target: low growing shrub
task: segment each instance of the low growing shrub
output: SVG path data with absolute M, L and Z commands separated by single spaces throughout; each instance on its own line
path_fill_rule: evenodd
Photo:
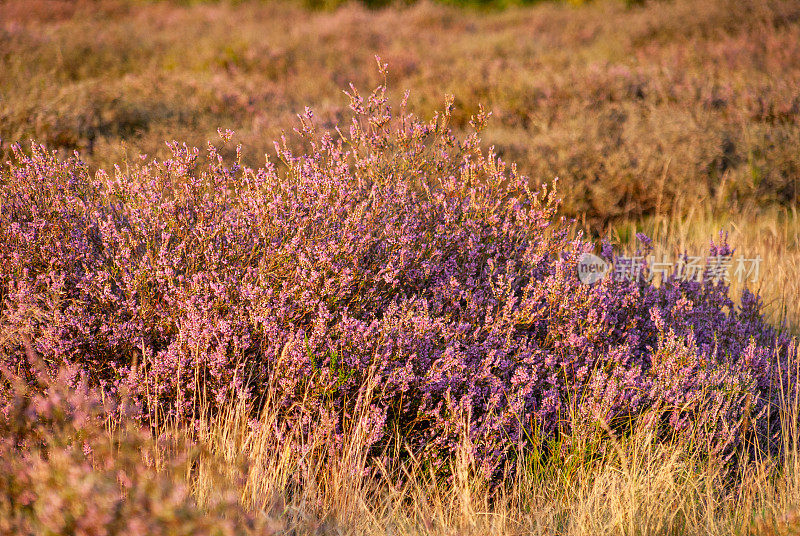
M 770 448 L 777 429 L 776 400 L 791 340 L 764 321 L 759 297 L 746 292 L 736 307 L 724 281 L 715 281 L 707 270 L 699 282 L 669 277 L 661 285 L 608 278 L 590 287 L 577 280 L 577 257 L 594 247 L 580 237 L 570 239 L 553 186 L 532 190 L 528 179 L 480 147 L 479 133 L 489 114 L 482 112 L 473 118 L 474 133 L 457 140 L 448 129 L 452 100 L 428 122 L 388 106 L 384 84 L 365 99 L 351 85 L 352 122 L 333 131 L 317 131 L 310 109 L 301 116 L 298 130 L 309 150 L 294 155 L 284 140 L 275 147 L 286 168 L 280 172 L 271 160 L 258 170 L 224 160 L 210 143 L 205 160 L 196 149 L 172 142 L 172 159 L 137 163 L 91 176 L 78 157 L 62 161 L 35 144 L 29 157 L 19 149 L 0 177 L 0 297 L 3 313 L 16 322 L 47 361 L 76 363 L 111 396 L 123 386 L 141 399 L 147 419 L 192 418 L 201 406 L 236 394 L 258 401 L 269 384 L 285 409 L 276 429 L 339 434 L 369 376 L 378 382 L 363 425 L 377 454 L 399 436 L 435 466 L 445 468 L 458 440 L 458 422 L 467 416 L 475 455 L 487 474 L 501 475 L 511 452 L 531 439 L 623 432 L 647 415 L 663 438 L 688 438 L 709 451 L 730 457 L 741 444 Z M 8 367 L 24 367 L 24 351 L 7 341 L 3 350 Z M 711 254 L 728 254 L 733 250 L 723 241 L 711 244 Z M 24 314 L 30 309 L 44 312 L 42 318 Z M 612 258 L 610 243 L 601 254 Z

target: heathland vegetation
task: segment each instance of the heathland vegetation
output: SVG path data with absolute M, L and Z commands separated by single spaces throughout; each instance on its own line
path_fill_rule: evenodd
M 426 2 L 372 9 L 353 3 L 316 10 L 291 2 L 167 2 L 35 0 L 0 3 L 0 154 L 0 454 L 0 534 L 582 534 L 789 533 L 800 530 L 800 355 L 800 227 L 796 212 L 800 165 L 800 4 L 780 0 L 544 3 L 491 10 Z M 703 264 L 692 280 L 675 271 L 651 279 L 654 253 L 760 258 L 758 277 L 726 280 L 715 265 Z M 641 255 L 641 278 L 606 278 L 592 286 L 579 281 L 577 265 L 587 251 L 619 264 L 624 254 Z

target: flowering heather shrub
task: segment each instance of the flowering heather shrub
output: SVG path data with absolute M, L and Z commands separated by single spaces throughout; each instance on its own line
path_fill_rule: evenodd
M 323 431 L 339 438 L 369 380 L 377 383 L 363 425 L 377 454 L 397 433 L 436 466 L 443 465 L 457 446 L 459 423 L 467 416 L 475 455 L 487 474 L 498 474 L 514 449 L 535 438 L 586 437 L 604 428 L 624 431 L 638 421 L 656 425 L 664 438 L 687 438 L 712 451 L 729 455 L 747 438 L 767 447 L 775 430 L 779 367 L 792 349 L 788 338 L 763 322 L 760 298 L 747 292 L 735 307 L 723 282 L 668 279 L 659 286 L 608 279 L 590 287 L 577 280 L 576 259 L 593 246 L 580 238 L 570 239 L 563 221 L 556 219 L 558 200 L 552 187 L 533 192 L 527 179 L 480 147 L 478 133 L 488 117 L 482 112 L 473 118 L 474 133 L 457 140 L 448 129 L 452 103 L 427 123 L 388 106 L 383 85 L 365 99 L 351 86 L 352 121 L 345 132 L 318 132 L 309 109 L 301 118 L 299 131 L 309 151 L 295 155 L 284 140 L 275 147 L 287 170 L 280 173 L 270 160 L 260 170 L 226 162 L 212 144 L 204 161 L 198 150 L 172 143 L 173 158 L 90 175 L 78 156 L 64 162 L 35 144 L 29 157 L 18 149 L 0 181 L 0 297 L 4 314 L 32 337 L 37 351 L 49 361 L 77 363 L 111 395 L 123 386 L 141 398 L 148 416 L 192 418 L 200 404 L 238 394 L 258 401 L 269 385 L 285 410 L 276 434 L 297 426 L 309 435 Z M 7 342 L 3 352 L 10 366 L 23 366 L 23 351 Z M 731 252 L 724 240 L 711 246 L 711 255 Z M 24 313 L 31 308 L 47 312 L 43 321 Z

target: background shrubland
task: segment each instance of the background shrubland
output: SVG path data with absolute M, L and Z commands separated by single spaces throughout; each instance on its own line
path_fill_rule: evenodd
M 798 234 L 796 212 L 794 44 L 798 12 L 789 2 L 613 4 L 543 5 L 483 13 L 424 3 L 372 11 L 351 3 L 334 11 L 312 12 L 291 3 L 0 3 L 8 78 L 0 82 L 4 166 L 0 175 L 0 405 L 2 409 L 1 531 L 12 533 L 375 533 L 416 534 L 790 532 L 798 530 L 797 410 Z M 612 259 L 619 252 L 727 253 L 765 259 L 757 285 L 670 277 L 650 283 L 607 280 L 590 287 L 577 282 L 575 264 L 584 250 Z M 769 141 L 769 151 L 755 152 L 758 131 Z M 392 65 L 373 70 L 375 51 Z M 45 146 L 8 142 L 37 137 Z
M 8 0 L 0 4 L 0 131 L 2 160 L 8 159 L 11 143 L 33 138 L 67 154 L 78 148 L 91 168 L 111 166 L 141 154 L 168 156 L 164 141 L 175 139 L 201 148 L 219 127 L 235 130 L 247 165 L 259 166 L 280 134 L 306 105 L 312 107 L 323 126 L 338 123 L 348 112 L 340 92 L 351 81 L 359 88 L 373 87 L 380 81 L 370 66 L 375 53 L 391 65 L 390 86 L 411 90 L 409 105 L 424 118 L 440 107 L 444 92 L 456 95 L 452 127 L 463 134 L 479 103 L 494 113 L 483 140 L 507 160 L 517 162 L 521 173 L 539 180 L 562 177 L 563 210 L 600 225 L 614 218 L 671 213 L 695 205 L 723 210 L 794 206 L 797 202 L 799 85 L 798 3 L 785 0 L 708 1 L 678 0 L 628 8 L 622 2 L 598 1 L 579 6 L 551 3 L 486 12 L 424 2 L 372 11 L 355 2 L 333 11 L 310 12 L 294 2 L 201 3 L 104 1 Z

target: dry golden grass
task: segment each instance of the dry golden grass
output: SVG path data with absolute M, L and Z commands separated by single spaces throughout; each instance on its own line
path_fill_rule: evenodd
M 243 505 L 274 521 L 271 526 L 278 534 L 511 535 L 536 534 L 598 535 L 665 534 L 795 534 L 800 528 L 800 463 L 797 425 L 786 424 L 781 437 L 789 454 L 783 463 L 769 457 L 742 463 L 733 470 L 704 455 L 703 449 L 687 444 L 667 444 L 655 441 L 651 430 L 642 427 L 626 438 L 611 438 L 614 447 L 605 455 L 592 455 L 591 444 L 574 444 L 550 459 L 529 451 L 521 454 L 517 474 L 496 490 L 480 477 L 465 440 L 457 455 L 452 481 L 441 481 L 412 459 L 381 472 L 369 473 L 362 429 L 347 430 L 342 450 L 334 453 L 324 440 L 309 446 L 305 454 L 278 448 L 270 427 L 275 411 L 267 402 L 258 427 L 248 423 L 248 407 L 235 402 L 197 431 L 169 427 L 167 436 L 189 437 L 203 447 L 204 455 L 198 459 L 186 477 L 201 503 L 236 481 Z M 785 395 L 783 413 L 785 423 L 798 422 L 798 402 Z M 795 378 L 799 375 L 798 363 L 793 363 Z

